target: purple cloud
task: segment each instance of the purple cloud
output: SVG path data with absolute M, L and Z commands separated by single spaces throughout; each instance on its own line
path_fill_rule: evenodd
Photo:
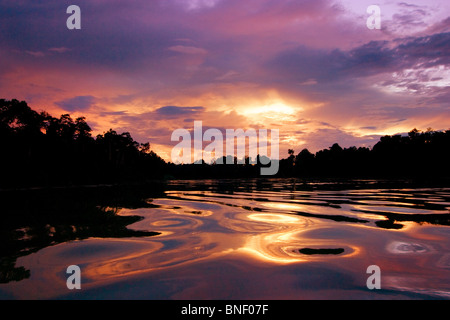
M 57 102 L 55 102 L 56 105 L 65 110 L 70 112 L 77 111 L 85 110 L 90 108 L 94 105 L 95 101 L 95 97 L 91 96 L 78 96 L 72 98 Z
M 186 107 L 170 106 L 166 106 L 164 107 L 159 108 L 153 113 L 158 116 L 171 118 L 169 117 L 181 117 L 192 116 L 201 112 L 204 111 L 204 107 Z

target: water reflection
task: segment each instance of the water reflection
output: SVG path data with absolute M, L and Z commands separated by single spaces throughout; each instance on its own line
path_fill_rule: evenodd
M 77 190 L 52 192 L 15 195 L 5 202 L 5 211 L 10 215 L 17 213 L 2 226 L 1 271 L 0 297 L 31 298 L 162 298 L 212 299 L 226 297 L 230 299 L 369 298 L 419 298 L 450 297 L 450 214 L 448 208 L 450 189 L 408 189 L 404 188 L 374 189 L 372 182 L 363 190 L 339 188 L 334 185 L 310 184 L 302 190 L 298 185 L 294 189 L 289 181 L 201 181 L 177 182 L 142 188 Z M 65 283 L 65 267 L 78 264 L 83 271 L 83 290 L 76 293 L 68 292 Z M 367 265 L 379 264 L 383 273 L 383 291 L 371 292 L 365 286 Z M 20 196 L 33 199 L 34 207 L 15 204 Z M 230 282 L 242 289 L 230 288 Z

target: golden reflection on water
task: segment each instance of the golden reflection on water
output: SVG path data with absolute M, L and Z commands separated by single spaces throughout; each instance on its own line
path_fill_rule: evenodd
M 255 258 L 268 262 L 285 264 L 286 263 L 291 263 L 305 261 L 305 259 L 288 255 L 283 249 L 286 244 L 294 242 L 299 242 L 298 235 L 303 229 L 309 225 L 308 221 L 299 217 L 285 214 L 251 214 L 247 216 L 250 221 L 255 221 L 268 223 L 274 227 L 275 231 L 262 234 L 263 235 L 250 235 L 244 244 L 239 250 L 248 254 Z
M 330 259 L 323 256 L 307 256 L 298 252 L 298 249 L 305 247 L 320 248 L 333 248 L 337 244 L 333 241 L 317 240 L 313 241 L 307 236 L 303 236 L 303 232 L 323 228 L 319 225 L 315 225 L 311 220 L 300 217 L 287 214 L 269 213 L 251 214 L 247 215 L 248 220 L 268 223 L 273 230 L 258 234 L 249 236 L 242 247 L 236 250 L 242 253 L 246 253 L 252 257 L 265 262 L 284 264 L 303 262 L 308 261 Z M 340 258 L 344 256 L 348 257 L 357 255 L 361 250 L 356 246 L 349 246 L 341 243 L 339 247 L 345 247 L 345 254 L 340 255 Z M 290 210 L 292 206 L 285 206 Z M 278 208 L 284 207 L 282 206 L 275 206 Z
M 286 214 L 251 214 L 247 216 L 249 220 L 259 221 L 271 223 L 287 224 L 292 223 L 299 223 L 303 220 L 298 217 Z
M 180 270 L 195 269 L 199 264 L 214 265 L 215 261 L 222 260 L 252 263 L 255 268 L 267 268 L 290 267 L 301 268 L 313 262 L 326 267 L 338 269 L 361 280 L 365 278 L 365 267 L 378 263 L 386 273 L 404 272 L 403 276 L 395 275 L 387 278 L 386 287 L 410 288 L 418 281 L 407 281 L 408 277 L 425 276 L 421 270 L 414 269 L 414 265 L 420 265 L 429 273 L 445 279 L 450 268 L 449 247 L 450 232 L 447 226 L 435 226 L 409 221 L 392 221 L 402 225 L 400 229 L 382 229 L 375 223 L 391 219 L 382 213 L 388 211 L 396 215 L 415 213 L 417 215 L 435 213 L 432 209 L 412 207 L 412 203 L 399 202 L 399 208 L 394 201 L 375 200 L 372 191 L 357 191 L 347 192 L 316 194 L 312 192 L 283 193 L 279 192 L 261 192 L 225 195 L 208 191 L 178 191 L 168 192 L 168 197 L 152 199 L 153 208 L 122 209 L 120 215 L 138 215 L 144 218 L 128 227 L 137 230 L 151 230 L 161 234 L 149 238 L 105 239 L 94 238 L 57 245 L 20 259 L 20 263 L 32 270 L 33 276 L 28 282 L 37 286 L 27 294 L 21 284 L 9 286 L 17 296 L 57 296 L 65 292 L 63 271 L 68 265 L 77 264 L 82 266 L 85 288 L 94 288 L 123 279 L 144 279 L 152 274 L 160 274 L 168 278 L 176 276 Z M 402 190 L 403 194 L 389 192 L 379 197 L 400 198 L 411 195 Z M 436 281 L 437 290 L 444 296 L 448 290 L 446 282 Z M 49 281 L 45 295 L 36 289 Z M 334 206 L 325 206 L 328 197 Z M 269 287 L 273 279 L 264 279 Z M 363 280 L 358 290 L 366 285 Z M 289 196 L 302 196 L 291 200 Z M 355 199 L 349 200 L 351 193 Z
M 306 209 L 308 207 L 305 205 L 303 205 L 291 203 L 278 203 L 272 202 L 270 203 L 264 203 L 263 205 L 266 207 L 275 209 L 284 210 L 301 211 Z

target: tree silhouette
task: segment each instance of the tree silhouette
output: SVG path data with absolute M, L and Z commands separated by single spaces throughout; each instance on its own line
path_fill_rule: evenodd
M 111 183 L 159 178 L 163 175 L 165 162 L 152 151 L 149 143 L 140 145 L 127 132 L 120 134 L 112 130 L 93 138 L 91 128 L 84 117 L 80 117 L 73 120 L 69 114 L 63 114 L 58 119 L 45 112 L 39 113 L 33 110 L 24 101 L 0 99 L 0 147 L 4 156 L 0 158 L 0 163 L 3 177 L 0 182 L 0 187 L 21 186 L 66 185 L 90 183 Z

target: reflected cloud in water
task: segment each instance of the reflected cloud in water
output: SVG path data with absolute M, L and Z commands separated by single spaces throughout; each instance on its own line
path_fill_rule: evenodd
M 8 253 L 14 269 L 30 272 L 22 281 L 9 281 L 0 285 L 0 297 L 35 298 L 155 298 L 172 299 L 176 298 L 205 299 L 227 297 L 231 299 L 332 298 L 387 298 L 447 297 L 450 290 L 450 237 L 448 204 L 450 200 L 450 192 L 446 189 L 416 189 L 316 190 L 293 190 L 289 184 L 279 181 L 263 184 L 251 181 L 227 184 L 210 181 L 169 184 L 160 189 L 129 193 L 120 201 L 91 199 L 92 206 L 108 212 L 114 210 L 114 219 L 125 219 L 119 233 L 100 233 L 94 229 L 84 237 L 74 237 L 83 225 L 73 225 L 72 233 L 67 238 L 24 253 L 23 249 L 30 237 L 37 239 L 31 230 L 35 227 L 16 224 L 17 230 L 24 229 L 13 242 L 20 250 Z M 83 288 L 80 292 L 70 294 L 65 286 L 65 267 L 76 263 L 82 268 Z M 375 292 L 366 289 L 367 267 L 374 264 L 380 265 L 383 276 L 383 290 Z M 63 222 L 49 224 L 57 236 Z M 239 290 L 230 287 L 231 283 L 240 286 Z

